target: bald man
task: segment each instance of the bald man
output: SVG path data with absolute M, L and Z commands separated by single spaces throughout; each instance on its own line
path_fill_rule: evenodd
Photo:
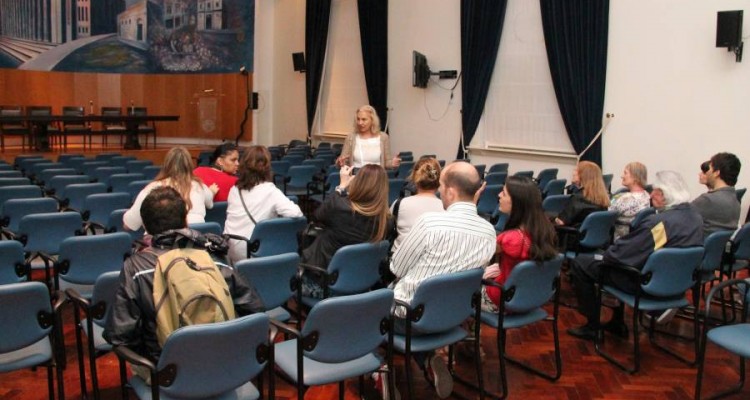
M 397 279 L 394 289 L 396 299 L 410 303 L 417 288 L 421 282 L 433 276 L 486 267 L 496 249 L 494 227 L 486 220 L 478 216 L 475 198 L 481 186 L 481 180 L 475 167 L 465 162 L 455 162 L 448 165 L 441 173 L 439 192 L 446 212 L 432 212 L 423 214 L 417 221 L 392 258 L 391 269 Z M 442 359 L 433 355 L 426 359 L 427 365 L 432 373 L 437 393 L 440 398 L 448 397 L 452 390 L 452 380 Z M 402 319 L 406 313 L 400 306 L 396 311 L 396 331 L 402 331 L 405 326 Z

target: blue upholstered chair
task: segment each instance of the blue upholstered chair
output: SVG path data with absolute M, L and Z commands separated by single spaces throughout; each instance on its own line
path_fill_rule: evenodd
M 20 242 L 12 240 L 4 240 L 0 242 L 0 285 L 23 282 L 29 279 L 30 267 L 25 261 L 24 256 L 23 246 Z
M 206 210 L 206 214 L 205 219 L 206 222 L 214 222 L 220 225 L 221 230 L 220 234 L 223 233 L 225 223 L 227 216 L 227 212 L 228 202 L 224 201 L 217 201 L 213 203 L 213 207 Z
M 286 253 L 277 255 L 241 260 L 235 264 L 235 269 L 241 273 L 256 289 L 266 309 L 266 313 L 271 318 L 277 321 L 285 322 L 292 318 L 288 310 L 284 307 L 289 299 L 294 296 L 298 284 L 297 275 L 299 264 L 299 255 L 295 253 Z
M 298 247 L 297 234 L 303 230 L 307 223 L 305 217 L 297 217 L 293 218 L 276 218 L 260 221 L 256 225 L 250 238 L 246 238 L 238 235 L 227 235 L 233 239 L 247 242 L 247 257 L 262 257 L 298 251 Z

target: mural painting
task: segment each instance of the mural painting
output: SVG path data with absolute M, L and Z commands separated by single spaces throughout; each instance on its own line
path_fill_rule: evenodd
M 0 0 L 0 67 L 33 70 L 81 72 L 136 73 L 210 73 L 237 72 L 242 65 L 252 72 L 254 19 L 254 0 Z

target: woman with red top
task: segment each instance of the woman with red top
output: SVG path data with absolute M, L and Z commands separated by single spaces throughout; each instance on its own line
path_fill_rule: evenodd
M 503 189 L 499 196 L 499 207 L 501 212 L 508 214 L 509 218 L 504 231 L 497 236 L 497 263 L 486 268 L 484 277 L 502 285 L 506 280 L 515 266 L 519 263 L 526 260 L 544 261 L 554 258 L 557 254 L 555 228 L 543 212 L 541 194 L 536 184 L 530 178 L 510 176 L 507 180 Z M 486 286 L 482 292 L 482 308 L 487 311 L 497 312 L 500 299 L 500 289 L 492 286 Z
M 239 151 L 235 144 L 226 142 L 220 145 L 216 148 L 211 158 L 209 167 L 204 166 L 198 167 L 194 170 L 194 175 L 200 178 L 209 187 L 216 183 L 218 189 L 213 200 L 214 202 L 227 201 L 229 191 L 235 184 L 238 178 L 236 176 L 239 164 Z

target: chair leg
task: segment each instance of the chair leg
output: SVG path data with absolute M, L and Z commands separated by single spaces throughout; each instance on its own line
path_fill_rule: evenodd
M 79 369 L 79 374 L 81 391 L 81 395 L 83 399 L 88 399 L 88 394 L 86 384 L 85 374 L 85 370 L 83 358 L 83 352 L 82 337 L 81 330 L 82 330 L 78 305 L 74 302 L 73 306 L 75 335 L 76 341 L 77 357 Z
M 100 400 L 100 394 L 98 386 L 98 378 L 96 360 L 97 356 L 93 337 L 87 337 L 88 349 L 92 387 L 95 400 Z M 91 317 L 87 319 L 88 326 L 88 330 L 91 334 L 93 331 L 93 323 Z
M 339 382 L 338 383 L 338 390 L 339 400 L 344 400 L 345 390 L 345 381 L 341 381 Z
M 639 341 L 638 318 L 640 313 L 638 310 L 639 301 L 636 299 L 632 322 L 633 328 L 633 336 L 634 344 L 633 348 L 634 362 L 634 368 L 629 367 L 617 360 L 603 349 L 604 341 L 605 336 L 600 324 L 598 336 L 595 342 L 595 352 L 619 368 L 631 374 L 638 373 L 640 366 L 640 350 Z M 601 307 L 601 290 L 597 290 L 597 305 Z
M 48 393 L 49 399 L 53 399 L 55 398 L 55 394 L 53 378 L 53 373 L 52 371 L 53 367 L 52 363 L 47 366 L 48 384 Z M 60 381 L 58 381 L 58 386 L 60 383 Z M 53 368 L 57 368 L 56 366 Z

